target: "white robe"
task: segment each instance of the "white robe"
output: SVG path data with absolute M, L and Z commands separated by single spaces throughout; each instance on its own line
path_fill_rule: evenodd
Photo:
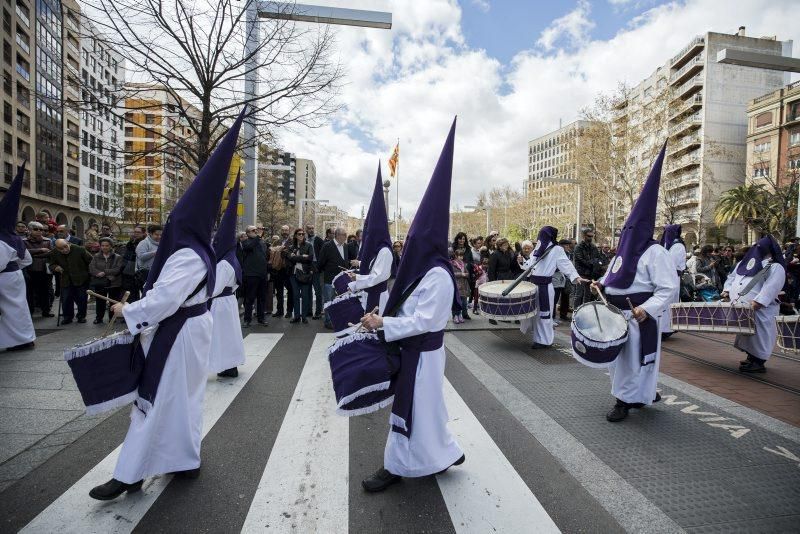
M 19 258 L 15 249 L 3 241 L 0 241 L 0 271 L 5 270 L 10 263 L 16 262 L 21 269 L 13 272 L 0 274 L 0 349 L 3 349 L 29 343 L 36 339 L 26 296 L 26 285 L 22 269 L 33 263 L 30 254 L 26 249 L 24 258 Z
M 574 266 L 561 246 L 555 245 L 554 249 L 548 253 L 542 260 L 536 263 L 537 258 L 532 255 L 523 265 L 523 269 L 526 269 L 535 263 L 536 265 L 529 275 L 534 276 L 552 277 L 557 269 L 573 282 L 575 283 L 579 276 Z M 553 320 L 554 308 L 554 288 L 551 282 L 548 286 L 550 309 L 550 318 L 541 318 L 538 312 L 532 318 L 521 321 L 520 330 L 524 333 L 531 329 L 533 342 L 543 345 L 552 345 L 554 340 Z M 534 298 L 538 308 L 538 294 Z M 537 249 L 539 244 L 537 241 Z
M 245 364 L 245 353 L 239 315 L 238 302 L 235 295 L 214 298 L 211 305 L 211 313 L 213 321 L 213 325 L 209 358 L 209 372 L 217 373 Z M 227 287 L 232 287 L 235 292 L 238 285 L 236 281 L 235 271 L 228 261 L 222 260 L 217 263 L 215 286 L 213 296 L 217 296 Z
M 463 455 L 463 451 L 447 428 L 448 415 L 444 400 L 443 389 L 446 350 L 442 347 L 436 350 L 421 353 L 416 376 L 412 414 L 412 429 L 410 439 L 390 430 L 384 454 L 384 468 L 394 474 L 406 477 L 420 477 L 436 473 L 450 466 Z M 383 329 L 386 341 L 392 341 L 429 332 L 444 330 L 450 317 L 454 290 L 451 276 L 442 267 L 435 267 L 427 273 L 403 305 L 396 317 L 385 317 Z
M 349 289 L 354 292 L 369 288 L 386 281 L 390 278 L 393 259 L 392 252 L 388 246 L 380 249 L 367 275 L 356 274 L 356 279 L 348 284 Z M 389 293 L 387 289 L 380 294 L 379 299 L 379 314 L 383 314 Z M 367 304 L 367 295 L 365 292 L 361 299 L 364 307 L 367 312 L 372 310 L 366 310 Z
M 114 478 L 124 483 L 133 483 L 149 476 L 198 468 L 200 464 L 200 449 L 202 434 L 202 407 L 207 378 L 208 359 L 212 328 L 212 318 L 210 312 L 188 319 L 180 331 L 167 359 L 153 405 L 146 416 L 134 405 L 131 410 L 131 422 L 114 473 Z M 174 314 L 179 308 L 207 302 L 205 287 L 187 301 L 188 297 L 206 276 L 206 265 L 193 250 L 186 248 L 177 251 L 169 257 L 154 285 L 143 298 L 124 307 L 123 315 L 131 333 L 141 333 L 142 346 L 147 355 L 158 322 Z
M 755 285 L 747 294 L 740 297 L 740 293 L 753 277 L 740 275 L 736 273 L 739 263 L 726 280 L 724 290 L 729 292 L 731 302 L 738 299 L 738 303 L 750 305 L 754 300 L 765 307 L 755 311 L 756 334 L 752 335 L 737 335 L 735 341 L 735 347 L 762 360 L 769 359 L 776 342 L 777 333 L 775 318 L 778 314 L 780 306 L 776 300 L 785 283 L 785 269 L 779 264 L 773 264 L 767 277 Z M 766 265 L 768 260 L 764 260 L 761 266 Z
M 660 361 L 661 341 L 658 335 L 655 363 L 641 366 L 640 333 L 638 323 L 633 317 L 631 311 L 627 306 L 620 309 L 628 321 L 628 339 L 617 358 L 609 367 L 612 395 L 623 402 L 649 405 L 655 399 Z M 606 288 L 605 292 L 609 295 L 617 295 L 644 292 L 652 292 L 653 296 L 640 306 L 652 317 L 659 321 L 662 314 L 666 312 L 668 305 L 678 283 L 674 270 L 674 264 L 666 250 L 658 244 L 648 248 L 639 259 L 634 280 L 630 287 L 624 289 Z M 603 283 L 608 275 L 608 270 L 599 282 Z
M 673 262 L 675 271 L 684 271 L 686 268 L 686 251 L 685 246 L 681 243 L 674 243 L 667 251 Z M 678 286 L 673 293 L 671 297 L 665 313 L 661 317 L 659 324 L 661 333 L 672 333 L 671 322 L 671 316 L 669 304 L 680 302 L 680 280 L 678 280 Z

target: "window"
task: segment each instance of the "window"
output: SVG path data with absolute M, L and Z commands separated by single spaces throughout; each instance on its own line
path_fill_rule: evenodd
M 755 126 L 758 128 L 771 125 L 772 123 L 772 112 L 765 112 L 756 116 L 755 120 L 756 122 Z
M 89 204 L 91 208 L 94 208 L 95 206 L 95 196 L 94 194 L 90 194 L 89 197 Z
M 761 141 L 754 145 L 753 153 L 759 153 L 768 152 L 771 148 L 771 142 L 769 141 Z
M 788 165 L 790 169 L 796 169 L 800 170 L 800 157 L 797 158 L 789 160 Z
M 787 115 L 787 120 L 792 121 L 800 119 L 800 101 L 796 101 L 789 104 L 789 109 Z
M 769 177 L 770 175 L 770 168 L 768 167 L 757 167 L 753 169 L 753 177 Z
M 795 131 L 790 133 L 790 136 L 789 145 L 792 146 L 800 144 L 800 129 L 799 131 Z
M 89 176 L 89 187 L 92 189 L 96 188 L 95 187 L 95 175 L 91 174 Z

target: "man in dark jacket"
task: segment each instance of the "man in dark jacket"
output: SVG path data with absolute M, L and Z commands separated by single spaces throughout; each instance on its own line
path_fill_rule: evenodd
M 363 230 L 359 229 L 355 233 L 356 239 L 348 244 L 348 247 L 350 251 L 351 258 L 353 261 L 357 259 L 360 249 Z M 352 267 L 356 265 L 351 263 Z
M 123 267 L 123 257 L 113 251 L 113 241 L 108 237 L 100 237 L 99 242 L 100 251 L 95 254 L 89 266 L 91 277 L 90 284 L 94 292 L 114 300 L 119 301 L 122 294 L 122 283 L 121 274 Z M 106 308 L 106 301 L 97 298 L 96 307 L 96 317 L 93 324 L 102 324 Z M 113 316 L 109 305 L 109 322 Z
M 574 254 L 574 264 L 579 275 L 584 278 L 592 280 L 597 280 L 604 274 L 608 266 L 608 260 L 593 242 L 594 236 L 594 229 L 588 228 L 583 230 L 583 241 L 576 246 Z M 575 295 L 573 305 L 573 309 L 588 301 L 594 300 L 588 284 L 578 284 L 575 288 Z
M 333 299 L 334 295 L 334 290 L 332 284 L 333 278 L 343 270 L 350 268 L 350 261 L 356 258 L 352 257 L 350 248 L 346 242 L 347 236 L 346 231 L 342 228 L 336 228 L 333 240 L 325 242 L 320 251 L 317 263 L 320 272 L 322 276 L 324 301 L 327 302 Z M 332 329 L 332 325 L 327 312 L 325 315 L 325 328 Z
M 269 266 L 267 259 L 267 247 L 258 234 L 255 226 L 247 226 L 246 231 L 246 238 L 241 243 L 242 256 L 241 262 L 244 292 L 244 326 L 249 327 L 252 320 L 253 303 L 256 302 L 256 315 L 258 323 L 265 326 L 268 324 L 265 317 L 267 300 L 267 286 Z
M 314 254 L 312 265 L 313 270 L 312 285 L 314 293 L 315 305 L 314 313 L 312 318 L 318 320 L 322 313 L 323 300 L 322 287 L 322 277 L 317 265 L 317 259 L 320 255 L 322 247 L 324 243 L 323 239 L 315 234 L 315 226 L 312 224 L 306 224 L 306 240 L 311 244 Z
M 59 274 L 61 281 L 61 292 L 63 321 L 60 321 L 62 325 L 71 323 L 74 316 L 74 304 L 77 304 L 77 323 L 86 323 L 87 303 L 87 291 L 90 277 L 89 272 L 89 266 L 93 258 L 82 246 L 71 244 L 64 239 L 56 239 L 55 244 L 55 249 L 50 252 L 48 259 L 51 271 Z
M 130 292 L 128 302 L 134 302 L 139 299 L 139 292 L 138 285 L 136 281 L 136 246 L 145 238 L 146 232 L 145 227 L 137 224 L 133 229 L 129 240 L 122 248 L 120 252 L 123 257 L 123 269 L 121 277 L 122 290 Z
M 42 317 L 53 317 L 51 310 L 50 292 L 52 288 L 52 275 L 48 272 L 46 262 L 52 248 L 51 242 L 43 237 L 44 227 L 39 223 L 34 221 L 29 224 L 29 234 L 25 241 L 25 245 L 32 258 L 32 263 L 25 270 L 28 285 L 27 290 L 29 307 L 32 313 L 37 306 L 41 309 Z

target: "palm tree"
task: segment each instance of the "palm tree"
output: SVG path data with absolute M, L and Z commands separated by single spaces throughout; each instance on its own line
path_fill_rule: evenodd
M 747 235 L 748 229 L 752 222 L 760 217 L 764 204 L 764 193 L 763 186 L 754 184 L 752 185 L 742 185 L 729 190 L 722 194 L 715 209 L 715 222 L 719 225 L 740 221 L 744 223 L 745 235 Z

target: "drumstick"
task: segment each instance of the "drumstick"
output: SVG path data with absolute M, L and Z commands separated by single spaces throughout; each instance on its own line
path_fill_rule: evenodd
M 597 322 L 601 332 L 603 332 L 603 328 L 599 317 L 599 313 L 596 307 L 594 306 L 591 307 L 593 308 L 596 318 Z
M 364 329 L 364 328 L 363 324 L 359 324 L 359 327 L 353 332 L 355 333 L 359 332 Z M 369 314 L 373 314 L 379 311 L 379 307 L 376 306 Z M 353 323 L 348 323 L 348 326 L 357 326 Z
M 104 300 L 113 304 L 116 304 L 120 302 L 104 296 L 99 294 L 93 291 L 89 290 L 87 290 L 87 294 L 96 298 L 98 298 Z
M 635 314 L 635 307 L 629 297 L 626 297 L 626 300 L 629 305 L 631 312 Z
M 106 329 L 104 336 L 108 336 L 113 330 L 114 324 L 117 318 L 116 315 L 112 311 L 112 316 Z M 119 302 L 124 305 L 129 297 L 131 292 L 126 291 L 123 296 Z

